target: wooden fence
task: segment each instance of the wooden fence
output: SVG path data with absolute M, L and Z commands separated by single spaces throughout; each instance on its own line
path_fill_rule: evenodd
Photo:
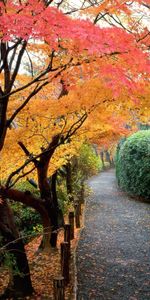
M 61 243 L 60 260 L 61 269 L 61 273 L 60 276 L 54 278 L 53 282 L 54 300 L 65 300 L 65 287 L 69 284 L 70 280 L 70 267 L 71 247 L 71 242 L 74 238 L 75 236 L 74 231 L 75 227 L 80 228 L 81 205 L 82 202 L 83 204 L 83 199 L 81 199 L 82 201 L 79 200 L 75 202 L 74 209 L 74 211 L 70 211 L 68 215 L 68 224 L 64 224 L 64 242 Z

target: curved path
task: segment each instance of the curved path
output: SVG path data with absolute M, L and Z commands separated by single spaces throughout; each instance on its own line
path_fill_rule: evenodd
M 87 201 L 85 213 L 85 218 L 84 227 L 81 233 L 81 238 L 78 245 L 77 252 L 77 279 L 78 283 L 77 296 L 77 300 L 150 300 L 150 204 L 144 203 L 131 199 L 126 195 L 117 189 L 114 172 L 112 169 L 90 179 L 89 184 L 93 191 Z

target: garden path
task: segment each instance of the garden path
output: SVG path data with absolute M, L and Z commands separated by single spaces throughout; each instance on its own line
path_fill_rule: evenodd
M 77 294 L 77 300 L 150 300 L 150 217 L 150 205 L 136 200 L 132 199 L 118 189 L 115 178 L 114 170 L 109 170 L 103 172 L 89 180 L 89 185 L 93 191 L 88 198 L 86 203 L 84 227 L 81 233 L 81 237 L 77 249 L 77 279 L 78 283 Z

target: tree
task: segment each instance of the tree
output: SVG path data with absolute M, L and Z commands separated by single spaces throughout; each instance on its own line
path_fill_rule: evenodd
M 120 82 L 122 82 L 126 88 L 131 94 L 136 87 L 139 80 L 139 74 L 146 77 L 149 70 L 147 63 L 147 53 L 143 53 L 140 49 L 136 48 L 135 38 L 120 28 L 102 28 L 95 26 L 89 21 L 72 19 L 65 15 L 57 9 L 49 5 L 54 1 L 13 1 L 9 0 L 0 2 L 0 21 L 1 43 L 1 64 L 0 68 L 1 72 L 0 105 L 0 150 L 3 149 L 6 136 L 9 130 L 17 120 L 20 113 L 31 100 L 34 96 L 38 95 L 50 83 L 63 80 L 67 86 L 69 76 L 74 69 L 75 75 L 69 81 L 70 87 L 76 82 L 82 69 L 81 80 L 85 80 L 89 79 L 87 71 L 90 71 L 90 76 L 100 77 L 104 80 L 107 87 L 111 87 L 115 96 L 122 91 Z M 18 239 L 18 233 L 13 230 L 13 217 L 9 223 L 9 208 L 6 199 L 7 195 L 3 193 L 3 200 L 1 203 L 1 212 L 7 216 L 7 224 L 1 219 L 1 230 L 8 243 Z M 32 291 L 31 283 L 28 270 L 24 270 L 24 265 L 28 264 L 24 253 L 24 262 L 19 269 L 21 273 L 25 273 L 25 277 L 22 277 L 22 282 L 28 281 L 28 294 Z M 24 252 L 22 241 L 16 241 L 16 246 Z M 9 110 L 13 97 L 17 98 L 14 108 Z M 30 72 L 24 71 L 27 61 L 30 67 Z M 18 286 L 18 293 L 21 293 L 20 285 L 14 283 L 14 287 Z M 19 264 L 19 252 L 15 254 L 16 260 Z M 133 56 L 136 67 L 132 65 L 131 55 Z M 38 70 L 36 56 L 41 58 L 38 62 Z M 12 235 L 8 237 L 7 227 Z M 39 154 L 42 160 L 43 153 Z M 13 253 L 13 248 L 8 249 Z M 26 75 L 20 75 L 24 72 Z M 11 142 L 14 143 L 14 138 Z

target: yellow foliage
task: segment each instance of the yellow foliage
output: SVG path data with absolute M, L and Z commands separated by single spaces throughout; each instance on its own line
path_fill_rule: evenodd
M 0 172 L 2 180 L 6 179 L 10 174 L 24 163 L 28 159 L 18 145 L 18 141 L 22 141 L 25 145 L 31 154 L 36 155 L 41 152 L 41 147 L 46 149 L 54 136 L 59 133 L 65 136 L 68 132 L 80 119 L 85 113 L 89 116 L 84 123 L 72 137 L 69 143 L 62 144 L 56 150 L 50 162 L 49 169 L 49 175 L 52 174 L 69 160 L 72 156 L 77 155 L 80 146 L 84 139 L 91 141 L 100 145 L 112 143 L 116 142 L 120 137 L 129 133 L 124 126 L 127 124 L 131 124 L 134 131 L 136 129 L 135 124 L 140 121 L 148 122 L 150 113 L 149 88 L 142 97 L 135 93 L 135 99 L 139 99 L 138 103 L 132 101 L 128 94 L 126 89 L 122 86 L 122 94 L 114 97 L 111 89 L 108 89 L 105 79 L 94 78 L 88 81 L 80 82 L 76 88 L 71 90 L 68 94 L 61 98 L 56 100 L 60 91 L 60 87 L 56 79 L 56 86 L 51 84 L 44 88 L 35 96 L 32 99 L 20 113 L 12 124 L 12 128 L 8 132 L 4 148 L 1 154 L 1 168 Z M 12 96 L 9 107 L 8 118 L 23 101 L 29 91 L 28 89 L 24 92 L 19 92 L 17 97 Z M 21 82 L 28 83 L 28 76 L 19 75 L 18 78 L 18 86 Z M 24 173 L 28 172 L 35 166 L 31 164 L 24 169 Z M 37 180 L 35 170 L 32 176 Z

